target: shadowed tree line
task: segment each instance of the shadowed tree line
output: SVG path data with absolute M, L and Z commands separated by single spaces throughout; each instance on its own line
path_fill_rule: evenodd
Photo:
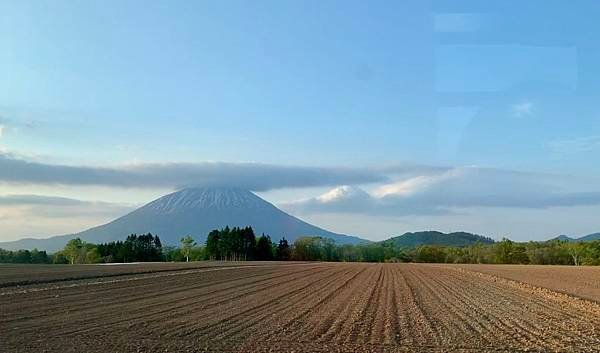
M 107 263 L 112 262 L 187 261 L 217 260 L 222 261 L 276 260 L 362 262 L 412 262 L 437 263 L 526 264 L 559 265 L 600 265 L 600 241 L 582 242 L 556 241 L 518 243 L 507 239 L 491 244 L 477 242 L 471 245 L 461 246 L 422 245 L 414 247 L 400 247 L 389 241 L 351 245 L 338 245 L 331 239 L 319 237 L 300 237 L 291 245 L 284 237 L 277 243 L 272 242 L 270 236 L 263 234 L 257 237 L 251 227 L 226 227 L 209 232 L 205 243 L 199 246 L 191 236 L 182 237 L 180 247 L 162 246 L 159 236 L 149 234 L 128 236 L 125 241 L 120 241 L 98 244 L 87 243 L 78 238 L 70 240 L 62 251 L 49 255 L 45 251 L 31 250 L 8 251 L 0 249 L 0 262 L 9 263 Z

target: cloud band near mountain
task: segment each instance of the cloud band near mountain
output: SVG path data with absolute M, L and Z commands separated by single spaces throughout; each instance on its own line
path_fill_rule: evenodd
M 365 168 L 339 168 L 288 166 L 256 163 L 233 163 L 217 162 L 144 164 L 113 168 L 82 166 L 55 165 L 18 159 L 6 154 L 0 154 L 0 182 L 22 184 L 31 184 L 96 185 L 117 187 L 178 188 L 197 186 L 213 186 L 238 187 L 256 191 L 263 191 L 282 188 L 299 187 L 333 186 L 343 184 L 358 184 L 384 182 L 389 178 L 383 173 Z M 396 168 L 393 173 L 401 173 L 403 168 Z
M 537 208 L 600 205 L 600 181 L 589 179 L 583 183 L 570 176 L 542 174 L 476 167 L 395 166 L 384 168 L 360 168 L 286 166 L 256 163 L 237 163 L 215 162 L 188 163 L 144 164 L 112 168 L 100 167 L 56 165 L 22 160 L 6 154 L 0 154 L 0 183 L 30 184 L 97 185 L 115 187 L 171 188 L 176 189 L 199 186 L 237 187 L 261 192 L 274 189 L 347 185 L 320 196 L 282 205 L 288 210 L 308 213 L 325 212 L 381 214 L 385 215 L 444 214 L 459 208 L 480 207 Z M 372 185 L 368 193 L 355 185 Z M 61 204 L 66 200 L 45 200 L 50 204 Z M 15 202 L 10 199 L 3 199 L 0 203 Z
M 472 167 L 457 167 L 438 173 L 407 178 L 384 184 L 368 192 L 354 186 L 340 186 L 322 195 L 281 205 L 287 210 L 302 213 L 353 213 L 392 216 L 423 215 L 431 215 L 452 213 L 459 209 L 478 207 L 528 208 L 535 209 L 554 207 L 589 206 L 600 204 L 600 186 L 597 182 L 588 184 L 586 189 L 581 189 L 575 177 L 539 174 Z

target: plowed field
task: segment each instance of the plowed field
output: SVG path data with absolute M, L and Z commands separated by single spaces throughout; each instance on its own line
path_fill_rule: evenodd
M 148 274 L 116 267 L 93 276 L 52 276 L 52 281 L 39 279 L 29 273 L 37 268 L 22 266 L 22 276 L 29 284 L 17 286 L 6 284 L 0 289 L 0 352 L 346 352 L 517 352 L 521 351 L 600 352 L 600 303 L 505 277 L 452 266 L 409 264 L 265 263 L 226 264 L 207 263 L 174 268 L 172 264 L 148 264 Z

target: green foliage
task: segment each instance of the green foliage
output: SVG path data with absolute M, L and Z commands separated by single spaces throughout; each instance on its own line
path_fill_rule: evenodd
M 273 260 L 273 249 L 272 245 L 271 238 L 267 235 L 262 234 L 256 243 L 256 247 L 255 256 L 256 260 L 261 260 L 266 261 Z
M 249 227 L 240 228 L 236 227 L 232 228 L 226 227 L 220 230 L 213 230 L 208 234 L 206 242 L 206 253 L 209 258 L 215 260 L 234 261 L 257 260 L 273 260 L 273 245 L 269 236 L 265 235 L 261 236 L 257 242 L 255 235 L 253 229 Z M 258 242 L 261 242 L 260 246 Z
M 586 244 L 586 248 L 583 255 L 582 260 L 582 265 L 600 265 L 600 240 L 597 240 Z
M 386 246 L 380 243 L 374 243 L 358 245 L 343 245 L 339 246 L 331 239 L 319 237 L 301 237 L 294 242 L 291 253 L 291 259 L 299 261 L 342 261 L 353 262 L 357 261 L 368 262 L 383 262 L 400 254 L 397 250 Z
M 127 237 L 125 241 L 119 241 L 106 243 L 97 245 L 98 254 L 101 262 L 111 263 L 112 262 L 138 262 L 163 261 L 162 244 L 159 237 L 149 233 L 140 235 L 133 234 Z
M 494 260 L 495 263 L 504 264 L 526 264 L 530 262 L 526 252 L 526 247 L 522 244 L 515 243 L 508 239 L 504 238 L 499 242 L 493 245 L 492 245 Z
M 192 237 L 188 235 L 180 239 L 181 247 L 181 252 L 184 257 L 185 257 L 187 263 L 188 261 L 189 263 L 190 256 L 192 249 L 196 244 L 196 243 Z
M 423 245 L 416 248 L 415 253 L 413 258 L 415 262 L 434 263 L 442 263 L 446 262 L 446 250 L 444 247 L 436 245 Z
M 44 251 L 39 251 L 36 249 L 30 250 L 22 250 L 12 251 L 0 249 L 0 263 L 24 263 L 39 264 L 52 263 L 52 258 Z
M 529 259 L 529 264 L 552 265 L 568 265 L 572 264 L 570 256 L 568 253 L 567 248 L 569 241 L 552 240 L 545 242 L 530 242 L 526 244 L 526 253 Z
M 286 240 L 284 236 L 279 242 L 275 250 L 275 258 L 278 260 L 282 261 L 286 261 L 290 259 L 291 257 L 291 249 L 287 240 Z
M 294 243 L 292 253 L 292 259 L 299 261 L 325 261 L 325 242 L 324 238 L 320 237 L 302 237 L 297 239 Z
M 64 248 L 62 252 L 69 262 L 71 264 L 79 263 L 83 263 L 82 260 L 82 251 L 85 255 L 84 242 L 80 238 L 76 238 L 68 241 Z
M 254 260 L 340 261 L 355 262 L 417 262 L 440 263 L 485 263 L 508 264 L 573 265 L 600 265 L 600 240 L 581 242 L 557 239 L 544 242 L 517 243 L 507 239 L 494 243 L 482 242 L 479 236 L 475 241 L 463 246 L 455 246 L 423 244 L 412 247 L 398 246 L 392 240 L 356 245 L 338 245 L 331 239 L 320 237 L 299 237 L 291 246 L 284 237 L 275 245 L 268 235 L 262 235 L 257 239 L 252 228 L 226 227 L 220 230 L 213 230 L 208 235 L 205 246 L 198 246 L 190 235 L 181 239 L 181 247 L 162 247 L 159 237 L 151 234 L 139 235 L 132 234 L 125 240 L 96 245 L 85 242 L 78 238 L 70 240 L 61 251 L 51 255 L 37 249 L 12 251 L 0 249 L 0 262 L 9 263 L 49 263 L 64 264 L 109 262 L 222 260 L 227 261 Z M 465 234 L 468 238 L 470 233 L 450 233 L 454 234 Z M 434 232 L 420 232 L 429 234 Z
M 87 243 L 83 241 L 79 238 L 69 240 L 64 248 L 60 253 L 55 256 L 55 260 L 63 256 L 67 263 L 73 264 L 77 264 L 96 263 L 101 262 L 101 257 L 97 247 L 95 244 Z M 53 261 L 56 263 L 58 261 Z
M 304 261 L 337 261 L 360 262 L 416 262 L 439 263 L 540 264 L 583 265 L 600 265 L 600 241 L 573 243 L 555 240 L 546 242 L 517 243 L 507 239 L 491 244 L 485 244 L 478 241 L 466 246 L 422 245 L 411 248 L 399 247 L 388 241 L 367 244 L 353 245 L 335 245 L 329 240 L 318 237 L 303 237 L 295 241 L 292 247 L 292 259 Z

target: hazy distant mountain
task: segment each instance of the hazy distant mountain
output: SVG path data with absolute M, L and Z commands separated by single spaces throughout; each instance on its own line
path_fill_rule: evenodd
M 124 239 L 128 235 L 134 233 L 140 234 L 149 232 L 159 235 L 164 244 L 176 245 L 182 236 L 190 234 L 200 243 L 205 241 L 207 235 L 211 230 L 228 226 L 252 226 L 258 236 L 262 233 L 269 234 L 275 242 L 283 236 L 292 241 L 301 236 L 321 236 L 335 240 L 338 244 L 355 244 L 367 241 L 356 237 L 333 233 L 305 222 L 286 213 L 249 191 L 235 188 L 188 188 L 159 198 L 130 213 L 111 222 L 76 234 L 54 237 L 46 239 L 24 239 L 12 242 L 0 243 L 0 248 L 9 249 L 29 249 L 36 248 L 51 251 L 61 249 L 70 238 L 79 237 L 88 242 L 98 243 Z
M 575 241 L 575 239 L 563 234 L 564 235 L 560 235 L 550 240 L 570 241 Z
M 595 233 L 577 238 L 571 237 L 565 235 L 561 235 L 555 238 L 551 239 L 552 240 L 570 241 L 577 242 L 585 242 L 597 240 L 600 240 L 600 233 Z
M 594 233 L 592 234 L 591 234 L 578 238 L 577 241 L 589 241 L 600 240 L 600 233 Z
M 436 231 L 423 231 L 421 232 L 411 232 L 385 240 L 384 242 L 393 244 L 396 247 L 414 247 L 422 245 L 433 245 L 456 246 L 461 246 L 470 245 L 479 242 L 483 244 L 490 244 L 494 242 L 493 239 L 470 233 L 464 232 L 443 233 Z

